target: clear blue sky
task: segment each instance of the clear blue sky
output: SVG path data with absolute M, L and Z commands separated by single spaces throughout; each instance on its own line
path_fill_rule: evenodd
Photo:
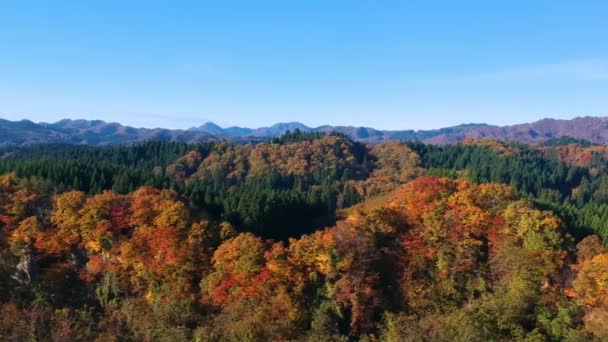
M 48 1 L 5 0 L 0 2 L 0 118 L 51 122 L 63 118 L 94 118 L 147 127 L 188 128 L 211 120 L 221 125 L 261 126 L 283 121 L 299 121 L 312 126 L 324 124 L 362 125 L 385 129 L 434 128 L 468 122 L 510 124 L 531 121 L 544 117 L 567 118 L 582 115 L 608 116 L 608 1 L 382 1 L 332 0 L 228 1 Z

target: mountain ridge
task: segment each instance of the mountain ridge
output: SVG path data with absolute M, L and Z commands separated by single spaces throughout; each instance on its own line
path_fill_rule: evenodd
M 35 122 L 28 120 L 13 121 L 0 119 L 0 146 L 16 146 L 40 143 L 58 143 L 95 145 L 136 143 L 148 140 L 163 140 L 183 142 L 198 142 L 218 140 L 227 140 L 239 142 L 255 142 L 281 135 L 288 131 L 299 130 L 309 132 L 320 132 L 329 133 L 335 131 L 348 135 L 352 139 L 372 144 L 393 140 L 421 141 L 436 144 L 446 144 L 459 142 L 468 139 L 491 139 L 529 143 L 538 143 L 563 136 L 569 136 L 601 144 L 608 143 L 608 117 L 583 116 L 567 120 L 546 118 L 534 122 L 505 126 L 490 125 L 483 123 L 468 123 L 436 129 L 424 130 L 381 130 L 370 127 L 356 126 L 336 126 L 326 125 L 311 127 L 295 121 L 278 123 L 266 127 L 252 128 L 233 126 L 224 128 L 212 122 L 207 122 L 200 126 L 187 129 L 138 128 L 101 120 L 65 119 L 53 123 Z

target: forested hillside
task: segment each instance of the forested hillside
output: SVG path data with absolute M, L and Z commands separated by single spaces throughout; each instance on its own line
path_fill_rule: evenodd
M 281 136 L 267 143 L 244 145 L 222 142 L 191 145 L 167 142 L 151 142 L 140 145 L 96 147 L 61 145 L 38 145 L 26 148 L 8 149 L 0 153 L 0 172 L 13 172 L 19 177 L 31 179 L 42 187 L 58 192 L 73 189 L 94 195 L 108 189 L 123 195 L 144 185 L 172 189 L 185 198 L 192 208 L 210 213 L 214 218 L 227 220 L 238 226 L 266 237 L 284 239 L 329 225 L 335 218 L 336 210 L 358 203 L 363 198 L 392 190 L 394 186 L 405 182 L 421 172 L 418 156 L 405 145 L 395 142 L 376 146 L 369 150 L 365 145 L 353 141 L 338 133 L 326 136 L 320 133 L 304 133 L 298 131 Z
M 390 142 L 369 147 L 340 133 L 295 132 L 259 144 L 147 142 L 139 145 L 94 147 L 63 145 L 38 145 L 0 150 L 0 336 L 7 340 L 274 341 L 484 341 L 488 340 L 581 341 L 608 339 L 608 252 L 604 246 L 608 237 L 608 181 L 606 148 L 580 140 L 562 139 L 535 146 L 473 139 L 454 145 Z

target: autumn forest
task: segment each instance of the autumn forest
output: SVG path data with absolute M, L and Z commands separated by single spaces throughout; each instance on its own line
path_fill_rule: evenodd
M 606 341 L 608 335 L 608 147 L 565 136 L 534 145 L 482 139 L 444 145 L 392 141 L 368 146 L 341 133 L 302 132 L 298 130 L 255 144 L 220 141 L 195 144 L 155 141 L 126 145 L 95 146 L 51 144 L 1 148 L 0 153 L 0 339 L 10 341 L 526 341 Z

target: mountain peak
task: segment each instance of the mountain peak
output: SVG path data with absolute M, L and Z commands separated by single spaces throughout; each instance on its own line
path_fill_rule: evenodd
M 210 121 L 209 121 L 200 126 L 201 128 L 214 129 L 223 129 L 220 126 Z
M 190 130 L 216 135 L 220 135 L 225 134 L 225 132 L 223 128 L 216 124 L 212 122 L 207 122 L 202 125 L 198 127 L 191 128 Z

